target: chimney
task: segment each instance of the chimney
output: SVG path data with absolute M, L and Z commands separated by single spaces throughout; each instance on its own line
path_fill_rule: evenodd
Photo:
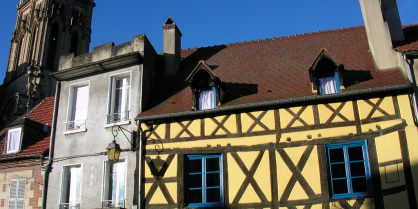
M 380 70 L 387 70 L 399 67 L 401 67 L 399 60 L 399 56 L 393 49 L 393 42 L 404 41 L 404 36 L 398 11 L 396 0 L 360 0 L 360 2 L 370 50 L 377 68 Z
M 181 37 L 182 35 L 180 31 L 174 22 L 171 18 L 168 18 L 166 22 L 163 27 L 163 55 L 164 59 L 165 73 L 168 77 L 173 79 L 176 75 L 180 64 L 181 58 Z

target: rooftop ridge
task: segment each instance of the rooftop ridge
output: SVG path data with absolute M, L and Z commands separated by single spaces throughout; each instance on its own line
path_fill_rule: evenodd
M 211 46 L 195 47 L 182 49 L 182 51 L 186 51 L 200 49 L 209 48 L 219 46 L 232 46 L 246 44 L 257 43 L 266 41 L 277 40 L 285 40 L 304 37 L 314 35 L 327 33 L 334 32 L 346 31 L 355 29 L 364 28 L 364 25 L 356 25 L 358 26 L 353 26 L 342 28 L 331 29 L 315 31 L 311 32 L 302 33 L 291 35 L 275 37 L 268 38 L 264 38 L 253 40 L 239 42 L 235 42 L 222 44 L 210 45 Z M 414 25 L 415 24 L 411 24 L 404 27 L 409 27 Z

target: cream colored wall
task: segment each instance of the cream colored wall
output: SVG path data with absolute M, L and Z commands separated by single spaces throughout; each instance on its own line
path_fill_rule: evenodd
M 190 135 L 185 132 L 177 137 L 183 128 L 176 123 L 170 123 L 170 141 L 163 142 L 165 150 L 199 148 L 228 147 L 247 146 L 269 144 L 277 144 L 275 129 L 277 121 L 274 116 L 274 111 L 278 111 L 280 115 L 280 128 L 288 126 L 293 117 L 286 109 L 268 110 L 262 121 L 271 133 L 257 136 L 249 136 L 225 137 L 226 132 L 221 129 L 209 139 L 199 140 L 198 137 L 208 137 L 217 127 L 216 123 L 210 118 L 204 118 L 205 130 L 201 131 L 201 119 L 194 120 L 189 126 L 189 130 L 197 139 L 190 142 Z M 384 119 L 382 113 L 378 111 L 371 115 L 372 106 L 363 100 L 357 100 L 362 133 L 378 133 L 385 129 L 406 124 L 405 128 L 414 181 L 418 182 L 418 142 L 417 138 L 418 134 L 417 128 L 414 124 L 408 95 L 398 95 L 397 99 L 399 104 L 401 118 Z M 357 134 L 356 123 L 339 127 L 320 128 L 325 123 L 333 113 L 326 105 L 318 105 L 318 110 L 320 117 L 320 122 L 317 129 L 301 131 L 296 129 L 287 133 L 280 133 L 279 146 L 296 143 L 353 136 Z M 378 164 L 402 159 L 399 136 L 398 132 L 394 131 L 385 135 L 383 134 L 375 138 Z M 398 164 L 379 167 L 382 190 L 398 186 L 405 185 L 405 179 L 402 162 Z M 318 153 L 318 147 L 315 145 L 302 173 L 316 195 L 321 195 L 320 175 Z M 228 171 L 229 202 L 232 202 L 244 180 L 245 176 L 231 155 L 227 153 Z M 270 176 L 269 155 L 266 150 L 254 177 L 267 198 L 271 202 L 271 181 L 265 176 Z M 283 191 L 293 173 L 287 166 L 278 152 L 276 151 L 276 156 L 278 188 L 278 198 L 282 197 Z M 385 208 L 408 208 L 407 193 L 403 192 L 384 197 Z M 298 145 L 291 148 L 282 148 L 296 166 L 307 145 Z M 260 203 L 261 201 L 250 184 L 238 203 Z M 392 97 L 385 97 L 381 103 L 380 108 L 392 116 L 396 116 L 396 107 Z M 239 151 L 238 154 L 245 164 L 248 170 L 257 156 L 258 151 Z M 297 181 L 290 195 L 289 200 L 305 200 L 309 198 Z M 347 102 L 340 112 L 348 121 L 355 121 L 354 102 Z M 315 125 L 314 112 L 314 106 L 308 106 L 300 117 L 309 125 Z M 237 115 L 232 115 L 225 121 L 224 126 L 233 134 L 238 134 Z M 240 114 L 242 123 L 242 134 L 246 132 L 254 121 L 245 113 Z M 166 204 L 165 197 L 158 190 L 152 199 L 151 204 Z M 177 159 L 174 159 L 165 177 L 177 177 Z M 177 202 L 177 183 L 169 183 L 167 186 L 175 202 Z M 154 131 L 161 137 L 166 136 L 166 127 L 164 123 Z M 367 199 L 361 208 L 375 208 L 373 199 Z M 393 182 L 386 182 L 386 178 L 393 179 L 396 170 L 399 170 L 399 181 Z M 330 208 L 341 208 L 340 202 L 330 201 Z M 298 120 L 289 128 L 301 128 L 303 124 Z M 266 131 L 261 126 L 257 125 L 251 133 Z M 340 123 L 345 121 L 337 115 L 331 122 Z M 341 103 L 331 103 L 330 107 L 337 109 Z M 291 111 L 296 113 L 303 107 L 292 107 Z M 151 172 L 146 168 L 146 178 L 152 178 Z M 257 118 L 262 112 L 258 111 L 250 113 Z M 154 145 L 147 145 L 146 150 L 154 151 Z M 219 116 L 214 119 L 220 122 L 227 116 Z M 150 183 L 145 185 L 146 195 L 151 185 Z M 377 103 L 379 98 L 369 99 L 373 103 Z M 353 205 L 355 201 L 347 200 L 346 204 Z M 181 139 L 182 137 L 186 139 L 175 143 L 176 138 Z M 322 208 L 320 203 L 311 208 Z M 393 200 L 403 200 L 395 205 Z M 187 125 L 190 121 L 182 121 L 183 125 Z M 418 192 L 418 184 L 413 185 Z M 358 139 L 363 139 L 360 134 Z M 373 120 L 367 120 L 368 116 Z M 144 124 L 142 128 L 148 128 Z M 156 138 L 152 134 L 150 138 Z M 200 136 L 203 131 L 204 136 Z M 148 156 L 154 158 L 157 156 Z
M 31 198 L 34 198 L 34 192 L 31 188 L 32 183 L 38 184 L 39 187 L 44 182 L 35 182 L 35 178 L 33 176 L 33 170 L 29 169 L 31 170 L 14 171 L 6 172 L 0 172 L 0 200 L 4 200 L 4 207 L 0 207 L 0 209 L 4 209 L 8 208 L 8 200 L 10 188 L 10 180 L 15 179 L 26 179 L 25 196 L 25 204 L 24 208 L 27 209 L 33 209 L 29 202 Z M 41 206 L 41 201 L 39 201 L 37 206 Z

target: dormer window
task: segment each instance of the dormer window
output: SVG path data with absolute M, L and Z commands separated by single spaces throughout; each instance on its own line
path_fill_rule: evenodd
M 22 128 L 14 128 L 16 129 L 12 129 L 8 130 L 7 137 L 6 149 L 6 153 L 15 153 L 19 151 L 21 146 L 21 138 Z
M 343 66 L 329 56 L 329 55 L 324 49 L 314 63 L 310 70 L 311 80 L 313 91 L 314 92 L 318 93 L 318 95 L 324 95 L 340 93 L 342 88 L 343 88 L 342 83 L 342 72 Z
M 199 63 L 186 80 L 189 84 L 193 93 L 194 107 L 195 110 L 205 110 L 212 109 L 216 108 L 220 100 L 219 97 L 219 79 L 215 75 L 212 70 L 204 61 L 200 61 Z

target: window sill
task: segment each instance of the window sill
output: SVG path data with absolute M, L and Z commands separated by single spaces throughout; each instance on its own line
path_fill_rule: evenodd
M 131 121 L 129 120 L 125 121 L 121 121 L 116 123 L 112 123 L 106 124 L 105 123 L 104 128 L 109 128 L 114 126 L 115 125 L 119 125 L 117 126 L 123 125 L 127 125 L 131 124 Z
M 66 131 L 62 134 L 66 135 L 78 133 L 85 132 L 88 130 L 85 128 L 83 129 L 81 129 L 69 131 Z

